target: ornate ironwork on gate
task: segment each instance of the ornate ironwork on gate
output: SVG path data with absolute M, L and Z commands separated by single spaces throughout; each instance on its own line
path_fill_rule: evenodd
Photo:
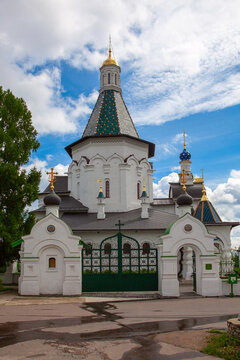
M 116 235 L 108 237 L 101 241 L 99 248 L 84 247 L 82 251 L 82 263 L 83 285 L 82 290 L 85 292 L 97 292 L 102 291 L 106 292 L 127 291 L 153 291 L 158 289 L 158 263 L 157 248 L 152 248 L 146 245 L 141 248 L 139 242 L 133 238 L 122 234 L 121 229 L 122 223 L 118 222 L 119 230 Z

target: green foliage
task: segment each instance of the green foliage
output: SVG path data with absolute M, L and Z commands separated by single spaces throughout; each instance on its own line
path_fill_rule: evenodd
M 19 248 L 11 248 L 11 243 L 17 240 L 22 236 L 29 233 L 34 223 L 34 216 L 28 213 L 26 207 L 32 205 L 30 204 L 38 198 L 38 187 L 40 180 L 40 173 L 34 168 L 28 173 L 23 169 L 23 165 L 27 164 L 33 151 L 37 151 L 40 144 L 37 139 L 37 133 L 32 124 L 31 113 L 28 109 L 23 99 L 17 98 L 12 94 L 10 90 L 4 91 L 0 86 L 0 183 L 0 266 L 4 265 L 18 256 Z
M 2 279 L 0 279 L 0 291 L 2 291 L 3 287 L 2 283 Z
M 228 360 L 240 360 L 240 339 L 234 336 L 230 336 L 225 332 L 217 333 L 215 330 L 215 335 L 212 330 L 212 333 L 207 340 L 208 344 L 202 351 L 203 352 L 209 355 L 213 355 Z
M 235 274 L 236 273 L 237 273 L 239 277 L 240 275 L 240 268 L 238 267 L 234 267 Z
M 239 260 L 239 256 L 238 255 L 234 255 L 233 259 L 234 263 L 234 266 L 238 268 L 240 267 Z

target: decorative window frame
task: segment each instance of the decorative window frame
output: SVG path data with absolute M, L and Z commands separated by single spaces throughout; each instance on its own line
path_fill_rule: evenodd
M 46 260 L 46 269 L 47 267 L 46 271 L 49 272 L 57 272 L 58 270 L 58 258 L 57 254 L 50 254 L 52 255 L 47 255 L 46 258 L 47 262 Z M 54 268 L 49 267 L 49 262 L 51 258 L 54 258 L 55 260 L 55 266 Z
M 105 198 L 110 198 L 110 181 L 107 177 L 107 179 L 105 179 Z

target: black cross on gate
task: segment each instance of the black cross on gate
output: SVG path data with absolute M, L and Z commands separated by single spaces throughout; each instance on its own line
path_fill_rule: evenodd
M 123 225 L 119 219 L 117 224 L 114 225 L 117 226 L 118 226 L 119 230 L 120 233 L 121 231 L 121 226 L 124 226 L 124 223 Z

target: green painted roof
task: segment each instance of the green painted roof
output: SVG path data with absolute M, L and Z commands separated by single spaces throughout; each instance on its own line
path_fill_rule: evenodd
M 120 92 L 113 90 L 103 90 L 99 95 L 96 103 L 89 120 L 87 124 L 82 137 L 95 136 L 106 136 L 127 135 L 139 138 L 139 137 L 124 101 Z
M 17 240 L 10 245 L 13 247 L 15 247 L 23 243 L 23 241 L 24 240 L 21 239 Z
M 118 135 L 120 132 L 117 113 L 115 100 L 114 95 L 114 91 L 112 90 L 107 90 L 109 91 L 104 91 L 104 94 L 101 106 L 99 117 L 97 124 L 96 131 L 96 135 Z
M 170 232 L 171 228 L 173 225 L 177 220 L 172 222 L 171 222 L 165 231 L 165 235 L 168 235 Z

